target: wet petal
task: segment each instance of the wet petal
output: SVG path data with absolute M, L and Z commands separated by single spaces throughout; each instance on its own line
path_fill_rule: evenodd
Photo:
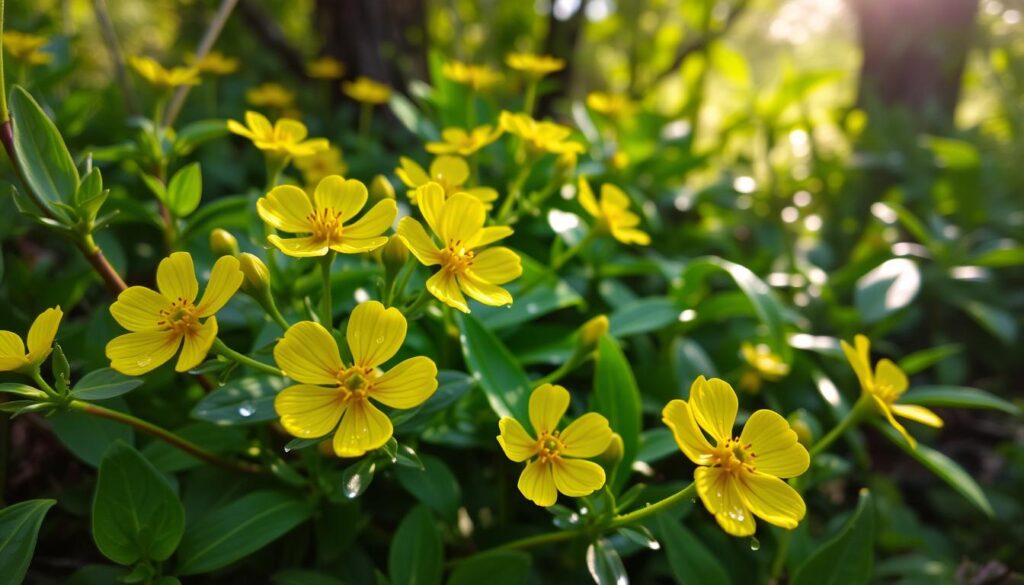
M 326 210 L 331 214 L 338 214 L 342 223 L 346 222 L 357 214 L 364 206 L 368 197 L 368 190 L 362 182 L 352 179 L 347 180 L 337 175 L 331 175 L 322 179 L 315 188 L 314 201 L 318 210 Z
M 458 285 L 465 294 L 481 303 L 491 306 L 504 306 L 512 304 L 513 298 L 511 294 L 502 287 L 487 283 L 480 279 L 475 277 L 470 271 L 457 277 Z
M 605 473 L 602 467 L 595 463 L 586 460 L 556 458 L 551 463 L 554 480 L 557 490 L 570 497 L 580 497 L 588 495 L 601 488 L 605 483 Z
M 738 480 L 738 491 L 745 505 L 757 516 L 769 523 L 787 529 L 794 529 L 804 517 L 806 513 L 805 503 L 797 491 L 786 482 L 776 477 L 758 472 L 741 474 Z
M 738 407 L 738 400 L 735 392 L 729 384 L 720 379 L 714 378 L 707 380 L 700 375 L 691 387 L 689 405 L 698 424 L 717 441 L 723 441 L 731 438 Z
M 537 441 L 529 435 L 518 421 L 510 417 L 503 417 L 499 422 L 499 435 L 497 439 L 507 457 L 511 460 L 517 462 L 525 461 L 537 453 L 538 449 Z
M 492 284 L 503 284 L 515 279 L 522 275 L 522 266 L 520 256 L 506 247 L 495 247 L 483 251 L 475 256 L 470 267 L 470 271 L 474 277 Z
M 340 244 L 330 246 L 331 249 L 337 252 L 345 254 L 356 254 L 370 252 L 386 244 L 388 240 L 388 236 L 381 236 L 376 238 L 360 239 L 345 238 Z
M 677 399 L 669 402 L 662 411 L 662 419 L 672 432 L 676 442 L 683 453 L 693 462 L 699 464 L 707 464 L 710 460 L 710 452 L 713 447 L 699 428 L 689 404 L 685 401 Z
M 296 186 L 284 185 L 273 188 L 268 194 L 257 201 L 257 211 L 262 220 L 269 225 L 279 230 L 292 233 L 308 233 L 313 231 L 309 219 L 313 212 L 313 207 L 307 194 Z
M 216 262 L 211 271 L 211 275 L 202 299 L 197 307 L 200 317 L 207 317 L 216 313 L 231 299 L 242 283 L 244 276 L 239 267 L 239 261 L 233 256 L 222 256 Z
M 303 383 L 333 385 L 337 384 L 337 374 L 343 367 L 335 340 L 323 326 L 310 321 L 303 321 L 291 326 L 275 347 L 273 352 L 276 363 L 289 378 Z
M 416 258 L 423 264 L 427 266 L 432 266 L 440 263 L 440 251 L 428 235 L 420 222 L 409 217 L 405 217 L 399 223 L 397 234 Z
M 529 500 L 542 507 L 548 507 L 554 505 L 557 500 L 557 493 L 551 465 L 537 460 L 526 466 L 519 478 L 518 487 L 521 493 Z
M 393 408 L 406 409 L 418 406 L 434 394 L 438 386 L 437 375 L 437 368 L 434 362 L 426 357 L 418 356 L 402 361 L 380 377 L 373 380 L 372 390 L 369 394 L 371 398 Z
M 535 433 L 538 437 L 544 432 L 550 433 L 556 430 L 558 423 L 567 410 L 570 400 L 570 393 L 561 385 L 543 384 L 533 391 L 529 400 L 529 417 Z
M 606 418 L 600 414 L 591 412 L 580 417 L 566 427 L 560 436 L 564 446 L 562 454 L 571 457 L 589 458 L 599 455 L 607 449 L 612 439 L 612 431 Z
M 386 308 L 379 301 L 368 301 L 360 304 L 352 311 L 347 328 L 346 339 L 356 365 L 366 368 L 374 368 L 382 364 L 395 355 L 404 341 L 407 333 L 407 320 L 397 308 Z
M 176 252 L 165 258 L 159 263 L 157 271 L 157 284 L 161 294 L 171 300 L 183 299 L 193 303 L 198 293 L 198 284 L 191 255 L 186 252 Z
M 894 404 L 890 407 L 895 415 L 929 426 L 936 428 L 941 428 L 944 424 L 942 419 L 935 413 L 929 409 L 918 405 Z
M 455 277 L 451 273 L 446 270 L 441 270 L 435 274 L 426 281 L 426 286 L 429 292 L 439 300 L 451 307 L 466 313 L 470 312 L 468 306 Z
M 459 186 L 465 183 L 469 176 L 469 167 L 465 160 L 459 157 L 453 156 L 439 156 L 430 164 L 430 171 L 431 179 L 436 181 L 455 186 Z
M 340 457 L 358 457 L 369 451 L 382 447 L 391 437 L 393 433 L 393 427 L 389 418 L 366 399 L 356 399 L 350 401 L 345 411 L 333 440 L 333 446 L 336 454 Z
M 315 438 L 325 436 L 336 427 L 345 409 L 345 404 L 338 388 L 328 388 L 310 385 L 295 385 L 283 390 L 275 397 L 274 406 L 283 427 L 293 436 L 303 438 Z
M 329 250 L 326 240 L 314 236 L 290 238 L 282 238 L 274 234 L 272 234 L 267 237 L 268 242 L 286 255 L 294 257 L 316 257 L 326 255 Z
M 750 449 L 756 456 L 750 463 L 760 472 L 783 478 L 795 477 L 805 472 L 809 465 L 809 456 L 807 450 L 799 443 L 796 435 L 785 418 L 775 412 L 763 409 L 754 412 L 744 425 L 740 438 L 742 445 L 750 445 Z
M 392 225 L 397 214 L 397 207 L 395 201 L 390 198 L 379 202 L 374 206 L 356 222 L 343 228 L 343 238 L 365 239 L 380 236 Z
M 743 501 L 739 493 L 736 481 L 731 473 L 720 468 L 713 468 L 701 466 L 695 470 L 695 481 L 698 494 L 708 510 L 713 514 L 721 527 L 729 534 L 736 536 L 749 536 L 755 533 L 755 523 L 752 514 Z
M 132 286 L 121 292 L 110 308 L 110 313 L 121 326 L 130 331 L 148 331 L 160 329 L 159 323 L 163 318 L 159 311 L 168 307 L 169 303 L 168 299 L 162 295 L 148 288 L 140 286 Z
M 197 331 L 185 335 L 181 353 L 175 368 L 177 372 L 185 372 L 201 364 L 206 357 L 218 333 L 218 325 L 215 317 L 211 316 Z
M 136 376 L 144 374 L 162 365 L 173 357 L 181 343 L 182 337 L 173 331 L 146 331 L 144 332 L 134 332 L 116 337 L 107 344 L 105 352 L 107 357 L 111 362 L 111 367 L 121 373 L 131 376 Z

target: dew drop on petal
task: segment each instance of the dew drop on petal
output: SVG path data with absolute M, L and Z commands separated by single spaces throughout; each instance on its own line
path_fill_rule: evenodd
M 760 549 L 761 545 L 759 541 L 756 537 L 751 537 L 750 542 L 750 549 L 753 551 L 757 551 Z

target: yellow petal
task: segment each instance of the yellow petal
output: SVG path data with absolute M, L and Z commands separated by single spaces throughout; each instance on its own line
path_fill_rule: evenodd
M 497 439 L 507 457 L 511 460 L 517 462 L 525 461 L 537 453 L 538 449 L 538 443 L 534 438 L 530 437 L 518 421 L 510 417 L 503 417 L 499 422 L 499 435 Z
M 769 523 L 787 529 L 794 529 L 804 517 L 806 513 L 805 503 L 797 491 L 786 482 L 776 477 L 758 472 L 752 473 L 741 473 L 737 482 L 738 492 L 745 505 L 757 516 Z
M 607 449 L 612 440 L 612 431 L 606 418 L 600 414 L 591 412 L 583 415 L 566 427 L 560 436 L 564 446 L 562 454 L 571 457 L 589 458 L 599 455 Z M 556 481 L 558 472 L 556 468 Z M 568 493 L 560 489 L 564 493 Z
M 421 224 L 416 220 L 410 217 L 403 217 L 399 224 L 397 231 L 398 236 L 417 259 L 426 266 L 431 266 L 439 264 L 441 260 L 439 250 Z
M 287 432 L 296 437 L 305 438 L 323 437 L 332 431 L 337 425 L 345 408 L 342 394 L 337 387 L 331 388 L 309 385 L 296 385 L 285 389 L 276 396 L 274 402 L 275 410 L 280 417 L 280 422 Z
M 858 334 L 855 338 L 856 347 L 850 345 L 844 340 L 840 342 L 841 347 L 847 359 L 854 371 L 860 383 L 863 392 L 870 392 L 874 385 L 869 358 L 869 344 L 866 337 Z
M 503 288 L 483 281 L 482 279 L 475 278 L 472 273 L 468 272 L 457 277 L 458 285 L 465 294 L 481 303 L 491 306 L 504 306 L 512 304 L 513 298 L 509 292 Z
M 278 137 L 285 141 L 298 143 L 305 139 L 308 134 L 308 129 L 304 124 L 296 120 L 286 118 L 278 119 L 275 125 L 274 130 Z
M 193 303 L 198 293 L 198 284 L 191 255 L 186 252 L 176 252 L 161 261 L 157 270 L 157 285 L 161 294 L 172 301 L 183 299 Z
M 381 236 L 373 238 L 361 239 L 347 238 L 343 239 L 342 243 L 330 246 L 331 249 L 337 252 L 345 254 L 358 254 L 372 251 L 386 244 L 388 240 L 388 236 Z
M 591 187 L 587 179 L 581 176 L 578 181 L 578 192 L 577 199 L 583 209 L 593 217 L 601 217 L 601 212 Z
M 308 196 L 305 192 L 295 186 L 284 185 L 273 188 L 268 194 L 257 201 L 257 211 L 262 220 L 273 228 L 290 233 L 308 233 L 313 231 L 309 218 L 313 213 L 313 208 Z
M 274 234 L 272 234 L 267 237 L 268 242 L 286 255 L 294 257 L 316 257 L 326 255 L 329 250 L 326 240 L 314 236 L 290 238 L 282 238 Z
M 901 369 L 889 359 L 881 359 L 876 366 L 874 382 L 876 386 L 888 386 L 894 394 L 889 396 L 893 399 L 904 393 L 909 385 L 907 377 Z
M 610 229 L 613 237 L 618 241 L 624 244 L 631 245 L 638 245 L 645 246 L 650 244 L 651 240 L 649 235 L 641 230 L 630 228 L 625 228 L 612 224 Z
M 497 247 L 484 250 L 475 256 L 470 267 L 470 273 L 477 279 L 493 284 L 503 284 L 521 276 L 522 272 L 521 260 L 518 254 L 505 247 Z
M 441 270 L 435 274 L 426 281 L 426 287 L 431 294 L 447 305 L 466 313 L 470 312 L 468 306 L 455 277 L 448 270 Z
M 211 316 L 206 321 L 198 330 L 185 335 L 181 353 L 175 368 L 177 372 L 185 372 L 201 364 L 206 357 L 218 333 L 218 325 L 215 317 Z
M 18 358 L 20 364 L 24 362 L 26 354 L 25 346 L 20 336 L 10 331 L 0 330 L 0 359 Z
M 460 242 L 464 246 L 473 239 L 482 228 L 486 219 L 485 207 L 481 201 L 465 193 L 456 193 L 447 200 L 442 208 L 439 220 L 438 233 L 445 244 Z
M 331 175 L 322 179 L 315 188 L 314 199 L 317 209 L 321 211 L 327 210 L 330 215 L 339 214 L 340 221 L 344 223 L 356 215 L 364 207 L 368 197 L 367 187 L 362 182 L 352 179 L 346 180 L 337 175 Z
M 718 467 L 714 468 L 701 466 L 695 470 L 695 482 L 698 493 L 709 512 L 713 514 L 721 527 L 728 533 L 734 536 L 749 536 L 755 533 L 755 522 L 752 514 L 743 501 L 737 488 L 737 483 L 732 474 Z
M 431 163 L 430 170 L 431 179 L 441 183 L 456 186 L 462 185 L 469 178 L 469 168 L 464 159 L 454 156 L 439 156 Z
M 512 235 L 514 233 L 512 228 L 507 226 L 491 226 L 485 227 L 479 231 L 477 235 L 468 245 L 468 247 L 475 248 L 483 247 Z
M 143 332 L 134 332 L 119 336 L 110 341 L 106 347 L 106 356 L 111 362 L 111 367 L 121 373 L 131 376 L 136 376 L 144 374 L 162 365 L 173 357 L 181 343 L 182 336 L 172 331 L 145 331 Z
M 295 144 L 286 145 L 286 151 L 291 155 L 295 157 L 301 157 L 310 156 L 329 149 L 330 145 L 329 141 L 325 139 L 314 139 Z
M 929 409 L 918 405 L 894 404 L 890 407 L 895 415 L 929 426 L 936 428 L 943 428 L 943 420 L 935 413 Z
M 527 499 L 542 507 L 548 507 L 554 505 L 557 500 L 557 493 L 551 465 L 537 460 L 527 465 L 520 476 L 518 483 L 519 490 Z
M 380 236 L 392 225 L 397 214 L 397 205 L 393 199 L 387 199 L 377 203 L 355 223 L 343 229 L 343 238 L 366 239 Z
M 267 118 L 261 114 L 254 111 L 247 111 L 245 114 L 245 120 L 248 127 L 257 137 L 268 137 L 273 134 L 273 126 Z
M 332 385 L 337 384 L 337 374 L 343 367 L 335 340 L 323 326 L 310 321 L 303 321 L 291 326 L 275 347 L 273 352 L 275 361 L 288 377 L 294 380 L 308 384 L 319 384 Z
M 35 319 L 29 330 L 26 341 L 28 352 L 27 358 L 30 363 L 39 363 L 50 353 L 63 313 L 59 307 L 54 307 L 45 310 Z
M 393 433 L 393 427 L 389 418 L 366 399 L 354 399 L 349 402 L 333 439 L 333 446 L 336 454 L 340 457 L 358 457 L 369 451 L 382 447 L 391 437 Z
M 110 308 L 110 313 L 121 326 L 130 331 L 152 331 L 160 328 L 159 322 L 164 318 L 159 312 L 169 306 L 169 301 L 162 295 L 148 288 L 140 286 L 132 286 L 121 292 Z
M 588 495 L 601 488 L 605 483 L 605 473 L 603 468 L 596 463 L 584 460 L 556 458 L 552 462 L 552 471 L 557 490 L 570 497 L 580 497 Z
M 415 188 L 425 184 L 431 180 L 425 170 L 416 162 L 406 157 L 400 157 L 400 167 L 396 170 L 396 174 L 408 188 Z
M 917 441 L 907 430 L 894 416 L 891 406 L 881 399 L 876 396 L 872 396 L 877 408 L 885 417 L 891 426 L 903 436 L 911 448 L 916 449 Z
M 740 438 L 742 446 L 750 445 L 749 449 L 755 456 L 751 463 L 759 472 L 782 478 L 795 477 L 805 472 L 809 465 L 809 456 L 807 451 L 798 441 L 797 435 L 791 428 L 785 418 L 772 411 L 763 409 L 754 412 L 744 425 Z
M 433 232 L 439 236 L 443 236 L 440 230 L 440 220 L 445 204 L 445 199 L 446 195 L 442 186 L 433 182 L 429 182 L 417 190 L 416 199 L 422 215 Z
M 407 333 L 407 320 L 397 308 L 386 308 L 379 301 L 367 301 L 360 304 L 352 311 L 347 328 L 346 339 L 356 365 L 366 368 L 374 368 L 382 364 L 395 355 L 404 341 Z
M 617 211 L 627 209 L 631 206 L 631 200 L 627 194 L 617 186 L 608 183 L 604 183 L 601 188 L 601 195 L 600 206 L 603 210 L 610 211 Z
M 738 407 L 738 400 L 735 392 L 729 384 L 722 380 L 715 378 L 706 380 L 700 375 L 691 387 L 689 405 L 698 424 L 715 439 L 720 442 L 731 438 Z
M 551 433 L 556 430 L 558 423 L 567 410 L 570 400 L 570 393 L 561 385 L 543 384 L 533 391 L 530 397 L 528 409 L 530 420 L 537 437 L 544 433 Z
M 257 136 L 247 127 L 235 120 L 227 120 L 227 128 L 231 133 L 242 136 L 250 140 L 254 140 Z
M 669 402 L 662 411 L 662 419 L 672 432 L 676 442 L 683 453 L 693 462 L 699 464 L 707 464 L 710 460 L 710 452 L 713 448 L 699 428 L 689 404 L 682 400 L 677 399 Z
M 474 187 L 472 188 L 466 188 L 462 190 L 478 199 L 486 204 L 485 207 L 489 209 L 491 207 L 489 204 L 498 199 L 498 191 L 489 187 Z
M 436 365 L 430 358 L 418 356 L 403 361 L 378 378 L 374 379 L 369 396 L 375 400 L 393 408 L 406 409 L 418 406 L 434 394 L 438 386 Z
M 213 315 L 223 307 L 237 291 L 244 278 L 239 266 L 239 261 L 233 256 L 222 256 L 216 262 L 213 268 L 202 299 L 197 307 L 200 317 L 207 317 Z

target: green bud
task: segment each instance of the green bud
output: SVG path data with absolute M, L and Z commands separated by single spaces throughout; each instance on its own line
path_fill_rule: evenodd
M 606 315 L 599 315 L 587 321 L 579 330 L 577 338 L 577 351 L 584 354 L 588 354 L 594 351 L 597 347 L 599 340 L 609 332 L 609 321 Z
M 237 240 L 230 232 L 220 228 L 216 228 L 210 232 L 209 242 L 210 247 L 216 257 L 227 256 L 237 256 L 239 253 L 239 248 Z
M 240 253 L 238 257 L 240 268 L 243 273 L 244 277 L 241 287 L 242 291 L 259 300 L 262 294 L 269 293 L 271 282 L 269 270 L 265 263 L 256 256 L 249 253 Z
M 822 430 L 820 424 L 810 413 L 803 409 L 799 409 L 790 414 L 787 418 L 791 428 L 797 435 L 798 442 L 808 448 L 812 446 L 817 438 L 821 436 Z
M 622 461 L 624 454 L 624 444 L 621 436 L 617 433 L 612 433 L 612 439 L 603 453 L 598 456 L 596 460 L 606 471 L 606 473 L 610 476 L 617 466 Z
M 384 175 L 376 175 L 372 180 L 369 191 L 369 202 L 374 203 L 387 199 L 396 199 L 396 194 L 395 189 Z

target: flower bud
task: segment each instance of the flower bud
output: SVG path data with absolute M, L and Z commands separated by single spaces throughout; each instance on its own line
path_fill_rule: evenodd
M 804 409 L 799 409 L 790 414 L 787 418 L 791 428 L 797 435 L 798 442 L 809 449 L 814 443 L 816 438 L 821 436 L 822 430 L 817 420 Z
M 220 228 L 216 228 L 210 232 L 209 241 L 210 247 L 216 257 L 226 256 L 231 255 L 236 257 L 239 253 L 239 248 L 237 240 L 231 233 L 226 230 Z
M 577 344 L 577 351 L 584 354 L 588 354 L 596 349 L 599 341 L 609 330 L 609 321 L 606 315 L 599 315 L 587 321 L 578 331 Z
M 242 291 L 259 300 L 262 295 L 270 290 L 270 275 L 269 270 L 265 263 L 256 256 L 249 253 L 241 253 L 238 257 L 240 268 L 243 273 L 244 277 L 241 287 Z
M 607 474 L 610 475 L 622 460 L 624 455 L 624 444 L 621 436 L 617 433 L 613 432 L 611 441 L 605 451 L 595 459 L 605 469 Z
M 396 194 L 395 189 L 384 175 L 377 174 L 372 180 L 369 191 L 369 202 L 374 203 L 387 199 L 396 199 Z

